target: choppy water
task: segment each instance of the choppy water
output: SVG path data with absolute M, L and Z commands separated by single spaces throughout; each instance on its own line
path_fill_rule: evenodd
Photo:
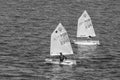
M 118 0 L 0 0 L 0 80 L 120 80 L 120 1 Z M 69 36 L 71 40 L 75 38 L 76 34 L 77 24 L 77 20 L 85 9 L 88 13 L 91 16 L 97 37 L 100 41 L 102 45 L 100 46 L 92 47 L 94 46 L 80 48 L 73 44 L 72 45 L 75 55 L 70 58 L 75 59 L 78 61 L 77 65 L 72 67 L 68 66 L 50 65 L 48 65 L 44 64 L 44 58 L 49 57 L 50 35 L 54 29 L 55 29 L 59 22 L 61 22 L 64 26 L 68 32 Z M 86 54 L 85 56 L 90 57 L 85 59 L 81 59 L 81 54 Z

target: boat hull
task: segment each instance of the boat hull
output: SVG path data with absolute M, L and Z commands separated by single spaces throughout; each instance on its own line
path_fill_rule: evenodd
M 100 44 L 99 40 L 87 40 L 83 41 L 79 40 L 81 41 L 75 41 L 74 39 L 74 44 L 85 45 L 100 45 Z
M 53 64 L 64 65 L 76 65 L 76 60 L 72 60 L 68 59 L 63 61 L 64 62 L 60 62 L 59 59 L 53 59 L 55 60 L 48 58 L 44 60 L 46 61 L 45 62 L 49 64 Z

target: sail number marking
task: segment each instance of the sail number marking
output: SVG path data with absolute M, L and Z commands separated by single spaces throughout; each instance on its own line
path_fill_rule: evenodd
M 61 45 L 63 45 L 68 42 L 69 42 L 69 39 L 67 33 L 64 33 L 60 35 L 60 41 Z
M 86 24 L 86 28 L 90 28 L 92 25 L 91 21 L 92 20 L 88 19 L 84 21 Z

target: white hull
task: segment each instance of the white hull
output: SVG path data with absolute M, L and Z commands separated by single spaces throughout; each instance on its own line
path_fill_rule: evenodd
M 49 58 L 44 60 L 47 62 L 45 63 L 52 64 L 65 65 L 76 65 L 76 60 L 69 60 L 69 59 L 62 61 L 64 62 L 59 62 L 59 59 L 54 59 L 56 60 L 50 59 Z
M 83 45 L 100 45 L 100 44 L 99 40 L 88 40 L 80 41 L 82 40 L 78 41 L 74 40 L 75 45 L 76 44 Z

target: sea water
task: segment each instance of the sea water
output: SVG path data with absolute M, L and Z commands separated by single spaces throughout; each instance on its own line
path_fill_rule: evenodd
M 120 78 L 120 13 L 120 1 L 118 0 L 1 0 L 0 3 L 0 80 L 119 80 Z M 96 38 L 100 41 L 101 45 L 99 46 L 85 46 L 83 47 L 72 44 L 73 52 L 74 50 L 74 55 L 68 58 L 74 59 L 78 62 L 76 66 L 69 66 L 49 65 L 45 64 L 44 61 L 48 56 L 49 58 L 50 44 L 50 36 L 53 31 L 60 22 L 61 22 L 68 32 L 68 33 L 70 40 L 71 40 L 75 39 L 76 35 L 77 27 L 77 21 L 79 17 L 80 17 L 84 10 L 88 10 L 87 11 L 91 18 L 97 36 Z

